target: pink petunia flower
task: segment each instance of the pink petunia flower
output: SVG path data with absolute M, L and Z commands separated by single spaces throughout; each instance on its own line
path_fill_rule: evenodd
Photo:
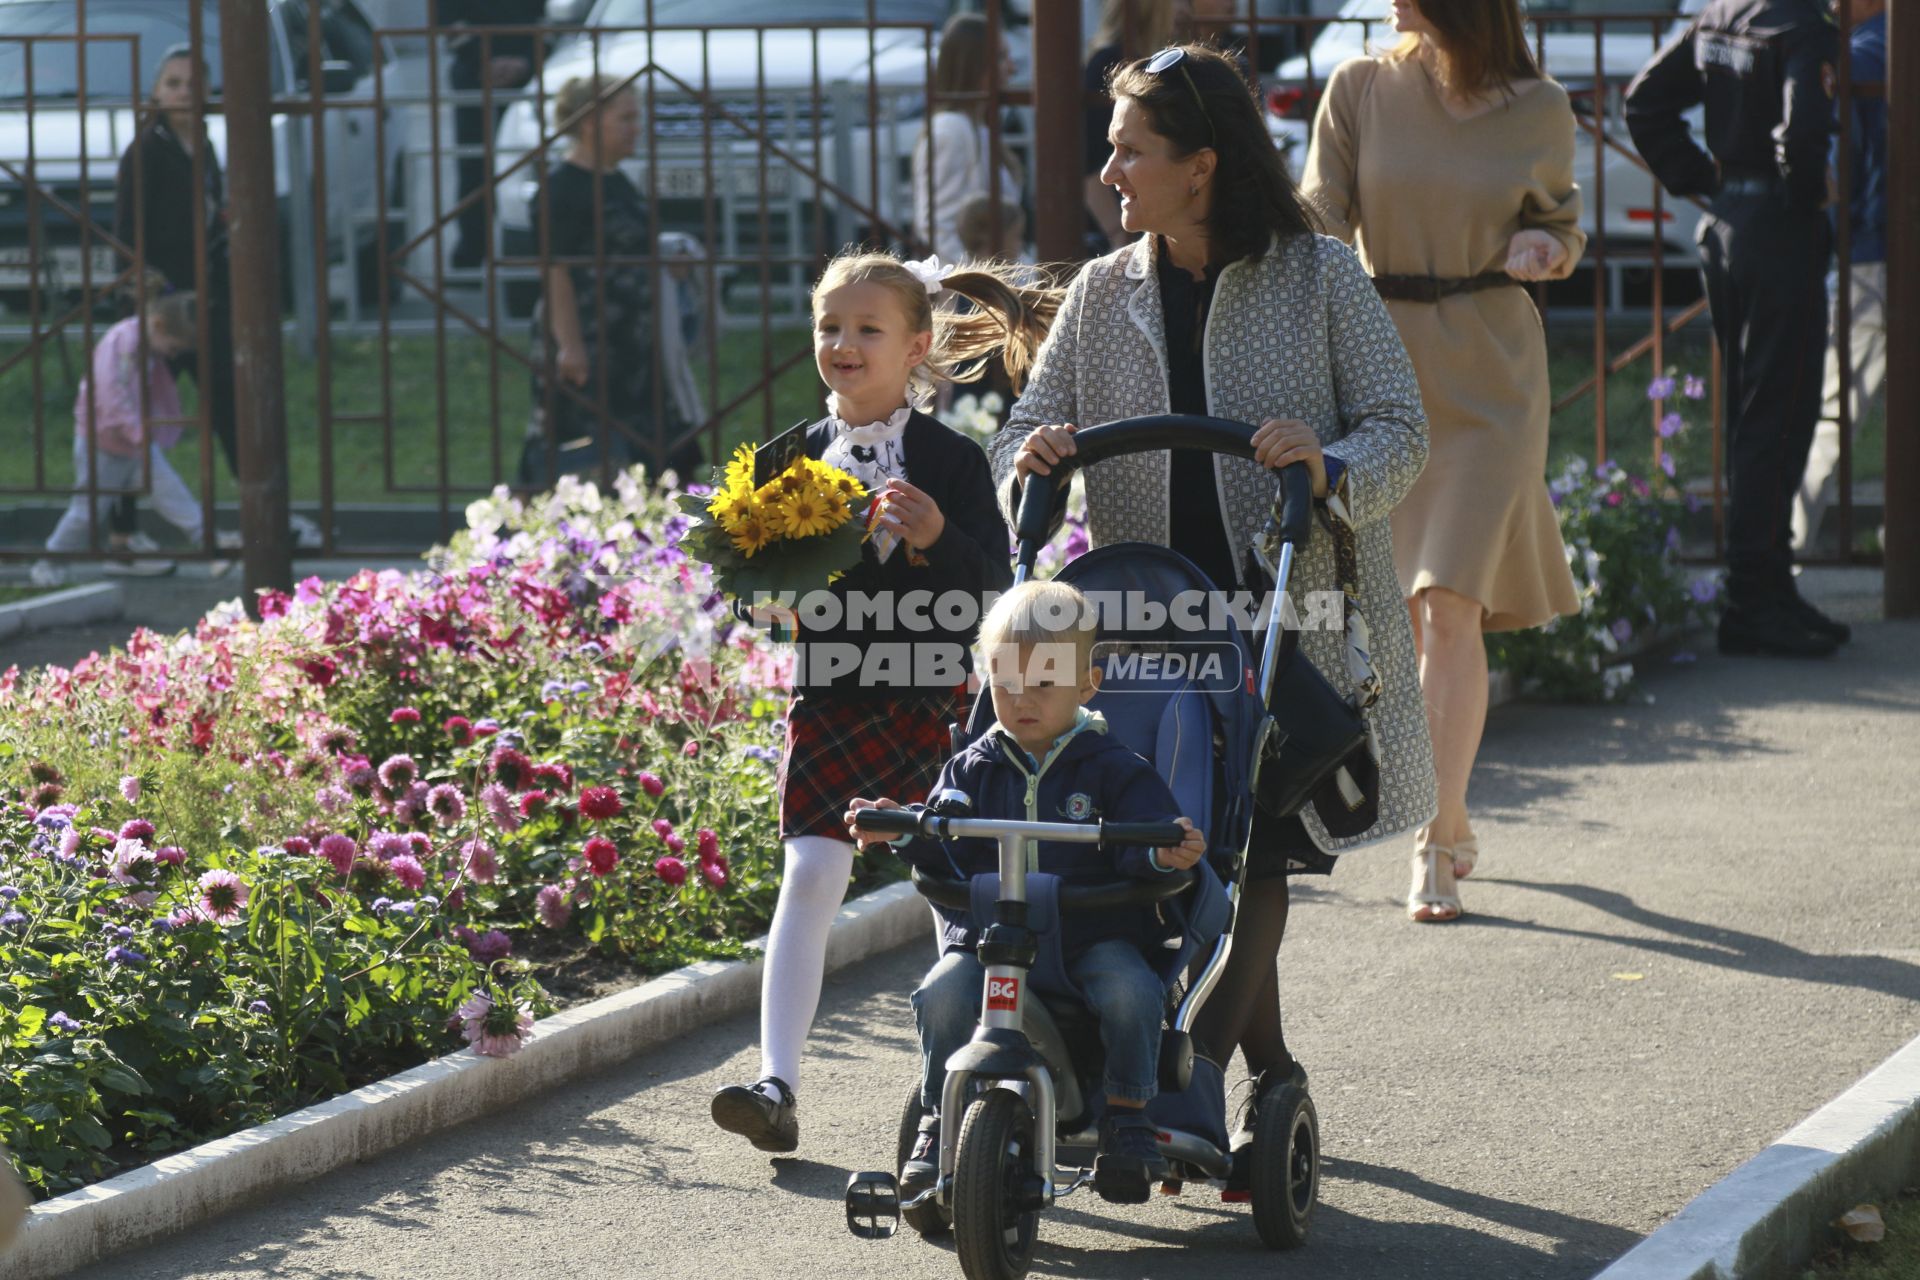
M 549 929 L 558 930 L 564 928 L 570 920 L 572 909 L 565 892 L 559 885 L 546 885 L 536 895 L 536 914 L 541 924 Z
M 213 923 L 225 925 L 239 921 L 250 896 L 249 888 L 242 879 L 231 871 L 216 869 L 204 873 L 197 882 L 199 895 L 198 906 L 202 915 Z
M 410 891 L 417 891 L 423 887 L 427 878 L 425 870 L 417 859 L 410 852 L 394 857 L 386 866 L 400 884 Z
M 687 867 L 680 858 L 669 855 L 657 859 L 653 865 L 654 872 L 662 881 L 675 888 L 683 886 L 687 878 Z

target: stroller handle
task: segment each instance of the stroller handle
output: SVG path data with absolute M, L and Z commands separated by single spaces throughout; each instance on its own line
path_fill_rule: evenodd
M 1195 873 L 1189 869 L 1165 873 L 1151 880 L 1132 879 L 1060 884 L 1057 900 L 1060 910 L 1066 913 L 1115 910 L 1150 905 L 1177 897 L 1194 884 Z M 969 879 L 938 876 L 916 869 L 911 874 L 915 890 L 935 905 L 962 912 L 971 910 L 972 903 Z
M 1045 475 L 1031 474 L 1025 480 L 1017 515 L 1018 563 L 1030 569 L 1049 536 L 1074 469 L 1111 458 L 1142 452 L 1186 447 L 1253 460 L 1252 438 L 1257 428 L 1244 423 L 1206 416 L 1169 414 L 1121 419 L 1075 432 L 1075 453 Z M 1279 470 L 1280 485 L 1269 527 L 1282 541 L 1297 547 L 1304 545 L 1310 529 L 1312 494 L 1310 473 L 1304 464 L 1296 463 Z

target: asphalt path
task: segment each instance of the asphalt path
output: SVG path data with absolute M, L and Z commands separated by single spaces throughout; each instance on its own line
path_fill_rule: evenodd
M 1037 1277 L 1585 1278 L 1920 1031 L 1920 864 L 1914 859 L 1914 762 L 1920 758 L 1920 624 L 1868 623 L 1841 659 L 1813 664 L 1700 657 L 1648 672 L 1652 704 L 1602 709 L 1517 704 L 1494 712 L 1473 793 L 1484 850 L 1461 923 L 1415 927 L 1403 919 L 1406 844 L 1349 855 L 1329 881 L 1303 884 L 1282 962 L 1283 1007 L 1322 1116 L 1326 1175 L 1309 1245 L 1291 1256 L 1262 1250 L 1246 1209 L 1203 1189 L 1123 1210 L 1080 1193 L 1043 1217 Z M 958 1276 L 954 1253 L 912 1236 L 866 1243 L 845 1232 L 840 1197 L 849 1172 L 887 1164 L 899 1102 L 918 1069 L 907 995 L 932 951 L 915 945 L 865 963 L 830 982 L 802 1087 L 801 1157 L 771 1160 L 710 1126 L 705 1105 L 713 1088 L 755 1074 L 754 1017 L 731 1018 L 530 1104 L 274 1195 L 169 1242 L 82 1272 L 88 1277 L 691 1277 Z M 1834 574 L 1821 598 L 1859 620 L 1872 614 L 1877 578 Z

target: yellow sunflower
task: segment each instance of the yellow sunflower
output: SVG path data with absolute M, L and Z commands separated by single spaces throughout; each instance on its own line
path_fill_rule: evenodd
M 742 554 L 750 558 L 777 537 L 771 513 L 754 507 L 740 517 L 736 525 L 728 529 L 731 542 Z
M 741 445 L 736 450 L 732 458 L 726 466 L 724 476 L 724 486 L 727 491 L 747 492 L 752 489 L 754 450 L 750 445 Z
M 789 495 L 780 505 L 780 517 L 783 531 L 788 538 L 801 538 L 827 532 L 834 526 L 829 513 L 829 504 L 826 498 L 810 487 L 805 487 Z

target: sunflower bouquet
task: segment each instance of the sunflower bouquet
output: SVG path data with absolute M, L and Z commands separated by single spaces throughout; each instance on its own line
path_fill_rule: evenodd
M 696 519 L 681 541 L 687 552 L 713 567 L 716 585 L 730 596 L 751 601 L 759 594 L 798 594 L 826 586 L 859 561 L 867 524 L 855 516 L 865 510 L 870 495 L 860 481 L 841 469 L 802 454 L 763 484 L 754 484 L 754 449 L 742 445 L 728 464 L 711 494 L 681 496 L 682 508 Z

